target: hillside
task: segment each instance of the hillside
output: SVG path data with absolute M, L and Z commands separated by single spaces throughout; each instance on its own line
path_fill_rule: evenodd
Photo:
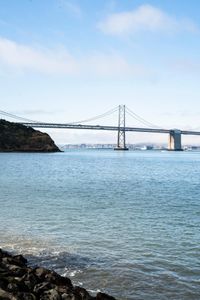
M 9 122 L 1 119 L 0 122 L 0 152 L 16 152 L 14 151 L 21 152 L 60 152 L 59 148 L 56 146 L 54 142 L 47 133 L 43 133 L 30 127 L 27 127 L 21 124 Z

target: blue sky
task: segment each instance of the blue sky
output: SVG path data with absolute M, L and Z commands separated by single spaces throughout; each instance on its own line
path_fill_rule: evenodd
M 45 121 L 68 122 L 84 119 L 100 114 L 120 104 L 126 104 L 129 108 L 149 121 L 162 127 L 192 129 L 200 128 L 200 93 L 199 89 L 200 75 L 200 0 L 164 0 L 160 1 L 118 0 L 23 0 L 19 1 L 7 0 L 0 0 L 0 109 L 32 119 Z M 115 142 L 115 133 L 98 132 L 60 131 L 48 130 L 57 143 L 102 142 Z M 166 136 L 130 134 L 127 142 L 148 141 L 165 141 Z M 117 124 L 117 114 L 112 117 L 98 122 L 102 124 Z M 139 126 L 138 122 L 127 119 L 128 125 Z M 185 141 L 194 141 L 190 138 Z M 193 140 L 197 142 L 198 136 Z

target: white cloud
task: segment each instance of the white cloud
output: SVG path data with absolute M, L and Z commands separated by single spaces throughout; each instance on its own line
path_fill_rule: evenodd
M 18 72 L 36 72 L 57 75 L 75 75 L 79 76 L 83 75 L 102 76 L 111 76 L 132 75 L 143 76 L 147 73 L 143 66 L 130 64 L 124 57 L 115 52 L 103 53 L 100 52 L 94 53 L 80 57 L 76 57 L 70 54 L 65 48 L 51 49 L 40 47 L 34 47 L 22 44 L 0 37 L 0 70 L 4 72 L 8 66 L 10 74 L 10 71 L 14 70 Z
M 121 35 L 134 33 L 142 31 L 159 32 L 163 32 L 163 31 L 167 32 L 172 33 L 180 31 L 185 31 L 194 32 L 199 31 L 197 27 L 191 20 L 182 18 L 180 19 L 169 15 L 160 9 L 150 5 L 140 5 L 137 9 L 130 11 L 124 12 L 111 14 L 104 20 L 98 24 L 98 28 L 102 31 L 107 34 L 116 35 Z
M 19 44 L 13 41 L 4 38 L 0 38 L 0 62 L 7 65 L 17 68 L 21 70 L 28 70 L 28 69 L 44 73 L 57 74 L 69 74 L 76 73 L 78 68 L 76 62 L 70 54 L 64 49 L 56 49 L 52 50 L 46 49 L 38 49 L 25 45 Z

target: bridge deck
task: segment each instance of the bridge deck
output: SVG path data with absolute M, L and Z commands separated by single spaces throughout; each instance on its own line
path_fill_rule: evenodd
M 22 122 L 24 123 L 19 123 L 22 124 L 26 126 L 37 128 L 48 128 L 67 129 L 76 129 L 95 130 L 100 130 L 117 131 L 119 130 L 118 126 L 112 126 L 92 125 L 72 124 L 52 123 L 31 123 L 27 122 L 27 123 Z M 154 128 L 150 128 L 130 127 L 125 127 L 125 131 L 127 132 L 129 131 L 138 132 L 157 133 L 169 133 L 176 129 L 170 129 Z M 188 135 L 200 135 L 200 132 L 196 131 L 179 130 L 181 134 Z

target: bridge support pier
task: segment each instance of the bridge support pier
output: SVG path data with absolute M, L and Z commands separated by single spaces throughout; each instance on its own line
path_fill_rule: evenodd
M 171 130 L 169 134 L 168 150 L 171 151 L 182 151 L 181 138 L 181 131 L 176 129 L 175 130 Z
M 125 105 L 119 105 L 119 113 L 118 126 L 118 130 L 117 147 L 113 149 L 115 150 L 128 150 L 127 146 L 126 148 L 125 130 Z

